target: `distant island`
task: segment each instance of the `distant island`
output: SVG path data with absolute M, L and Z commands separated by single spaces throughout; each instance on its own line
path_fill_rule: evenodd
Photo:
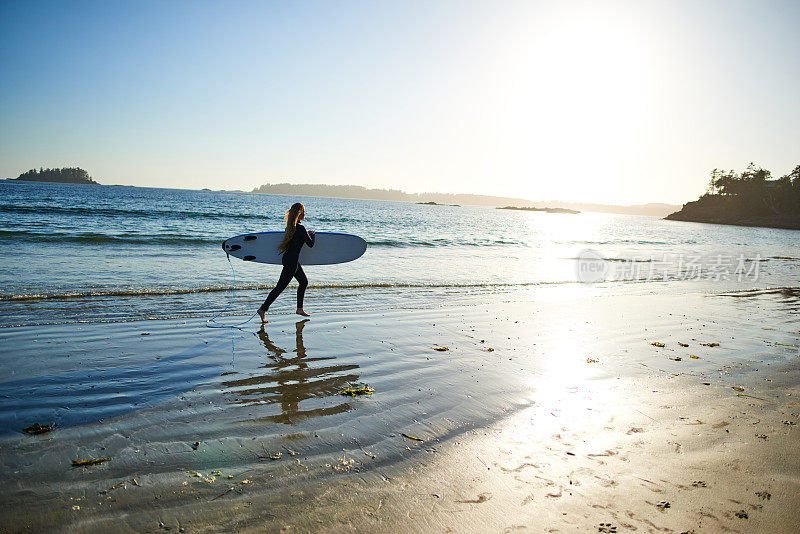
M 70 183 L 100 185 L 91 178 L 87 171 L 77 167 L 73 168 L 61 168 L 47 169 L 41 168 L 38 170 L 32 169 L 19 175 L 20 176 L 13 180 L 23 181 L 52 182 L 61 183 Z
M 428 201 L 426 202 L 417 202 L 417 204 L 424 205 L 448 206 L 455 207 L 460 207 L 460 205 L 458 204 L 444 204 L 432 201 Z
M 696 201 L 685 203 L 681 210 L 667 216 L 666 220 L 673 220 L 745 226 L 758 226 L 789 229 L 800 229 L 800 164 L 788 174 L 778 179 L 772 180 L 770 171 L 756 167 L 752 162 L 745 171 L 738 173 L 732 170 L 727 172 L 717 169 L 712 170 L 707 192 Z
M 434 193 L 408 193 L 394 189 L 371 189 L 354 185 L 300 184 L 281 183 L 273 184 L 268 183 L 254 189 L 252 193 L 363 199 L 401 201 L 420 203 L 434 202 L 440 205 L 474 205 L 495 207 L 508 206 L 535 207 L 535 203 L 529 199 L 485 195 Z M 681 206 L 669 204 L 657 203 L 624 206 L 601 204 L 554 201 L 541 202 L 553 208 L 563 208 L 584 211 L 663 217 L 677 210 Z
M 499 207 L 496 209 L 509 210 L 529 211 L 538 212 L 554 213 L 571 214 L 579 214 L 581 211 L 564 208 L 557 208 L 545 207 L 541 208 L 535 207 L 526 207 L 507 206 L 503 207 Z

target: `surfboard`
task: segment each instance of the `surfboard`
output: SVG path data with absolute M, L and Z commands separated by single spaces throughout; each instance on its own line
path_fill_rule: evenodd
M 310 248 L 305 245 L 301 248 L 300 259 L 300 265 L 325 265 L 343 263 L 355 260 L 363 255 L 367 247 L 367 243 L 363 238 L 350 234 L 330 232 L 316 232 L 314 248 Z M 229 238 L 222 243 L 223 250 L 231 256 L 247 261 L 271 264 L 281 264 L 282 255 L 278 252 L 278 246 L 283 238 L 285 232 L 264 232 L 245 234 Z

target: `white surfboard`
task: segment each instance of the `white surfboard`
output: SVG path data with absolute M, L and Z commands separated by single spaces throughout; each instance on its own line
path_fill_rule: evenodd
M 315 232 L 315 245 L 311 248 L 306 245 L 301 248 L 300 259 L 300 265 L 322 265 L 342 263 L 352 261 L 362 256 L 366 250 L 367 244 L 363 238 L 349 234 L 330 232 Z M 229 238 L 223 242 L 222 247 L 225 252 L 230 255 L 246 261 L 271 264 L 281 264 L 282 256 L 279 252 L 278 247 L 284 236 L 284 232 L 264 232 L 245 234 Z

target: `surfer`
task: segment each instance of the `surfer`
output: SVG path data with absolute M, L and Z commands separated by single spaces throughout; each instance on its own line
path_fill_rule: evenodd
M 303 204 L 295 203 L 287 210 L 285 218 L 286 226 L 285 234 L 278 248 L 282 255 L 282 262 L 283 268 L 277 283 L 257 312 L 262 322 L 266 323 L 265 315 L 269 307 L 288 285 L 293 277 L 298 281 L 297 300 L 297 314 L 305 317 L 311 316 L 303 310 L 303 302 L 304 294 L 308 284 L 307 278 L 299 262 L 299 255 L 304 244 L 310 247 L 314 247 L 314 231 L 308 231 L 299 223 L 304 219 L 305 213 Z

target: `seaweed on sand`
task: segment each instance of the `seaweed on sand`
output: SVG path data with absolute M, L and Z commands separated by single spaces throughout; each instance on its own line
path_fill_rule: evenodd
M 36 435 L 44 434 L 50 432 L 55 428 L 55 424 L 47 425 L 42 425 L 38 423 L 34 423 L 34 424 L 28 427 L 21 429 L 25 432 L 29 434 Z
M 100 458 L 85 460 L 72 460 L 72 467 L 84 467 L 97 465 L 105 462 L 111 460 L 110 456 L 109 458 Z
M 339 392 L 339 395 L 344 396 L 348 396 L 353 397 L 364 395 L 371 395 L 375 392 L 373 388 L 366 384 L 358 384 L 352 383 Z

